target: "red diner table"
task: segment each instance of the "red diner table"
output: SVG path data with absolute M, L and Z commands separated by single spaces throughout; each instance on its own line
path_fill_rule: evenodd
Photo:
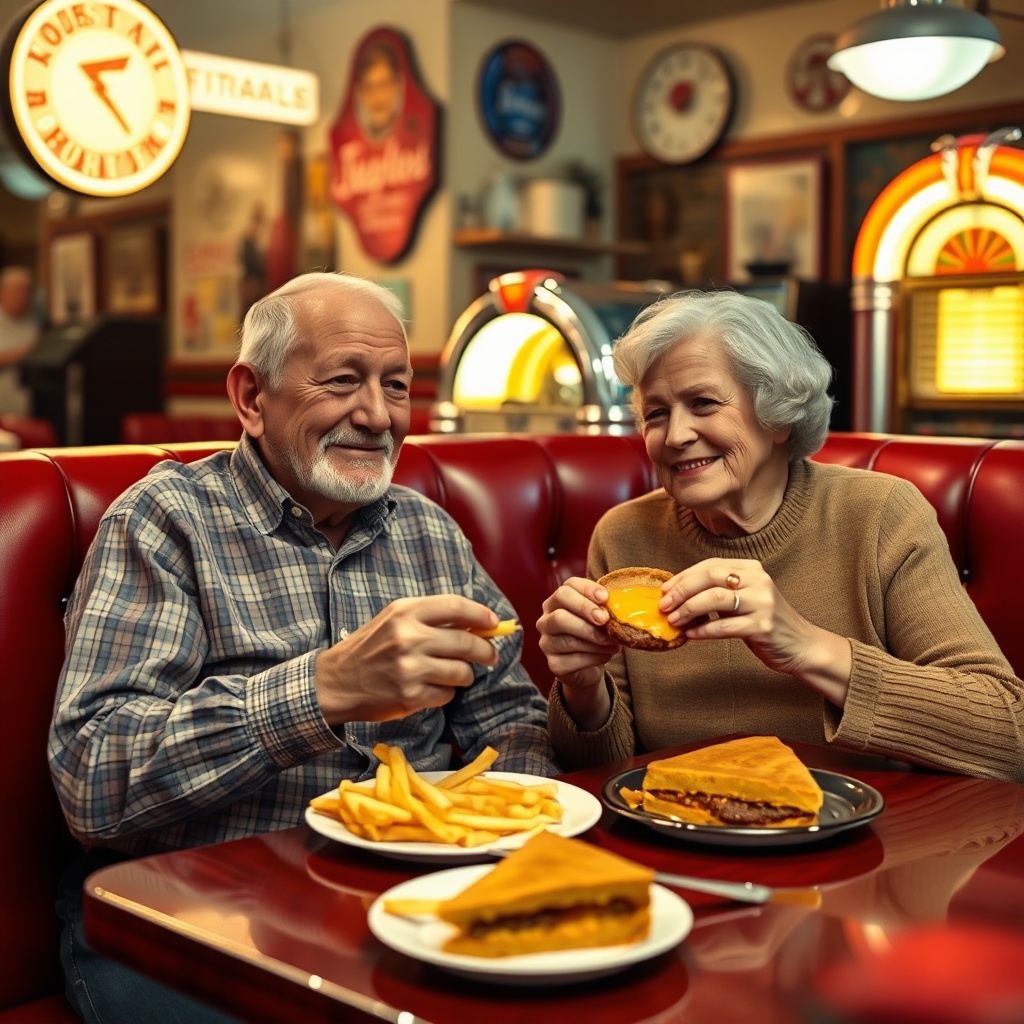
M 250 838 L 117 863 L 94 872 L 85 883 L 85 926 L 88 939 L 99 951 L 244 1020 L 423 1024 L 563 1024 L 568 1018 L 594 1024 L 893 1022 L 1024 1023 L 1024 985 L 1018 979 L 1024 950 L 1024 786 L 926 771 L 883 759 L 828 748 L 792 744 L 808 766 L 849 775 L 879 790 L 886 806 L 875 820 L 820 842 L 753 849 L 711 846 L 671 838 L 608 811 L 582 838 L 657 869 L 673 873 L 818 890 L 818 905 L 772 903 L 756 907 L 678 889 L 695 912 L 694 928 L 678 948 L 610 976 L 574 984 L 530 986 L 470 980 L 387 949 L 369 931 L 366 911 L 376 896 L 399 882 L 437 868 L 385 858 L 323 838 L 306 825 Z M 598 795 L 607 777 L 671 751 L 566 774 L 563 780 Z

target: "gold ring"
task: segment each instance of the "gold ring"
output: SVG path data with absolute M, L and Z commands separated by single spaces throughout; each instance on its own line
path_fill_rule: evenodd
M 739 612 L 740 602 L 740 596 L 737 590 L 734 594 L 734 601 L 733 614 L 737 614 Z
M 734 573 L 730 573 L 726 578 L 726 586 L 730 589 L 735 591 L 740 587 L 741 583 L 740 577 Z

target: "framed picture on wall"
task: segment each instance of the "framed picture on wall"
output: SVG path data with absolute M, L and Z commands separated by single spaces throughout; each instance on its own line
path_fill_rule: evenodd
M 48 289 L 48 303 L 50 322 L 56 325 L 78 322 L 96 315 L 96 240 L 92 232 L 76 232 L 57 236 L 50 241 L 48 267 L 49 276 Z
M 161 252 L 157 230 L 151 225 L 133 225 L 109 229 L 107 239 L 106 255 L 107 309 L 110 313 L 157 314 L 162 310 Z
M 731 165 L 726 172 L 725 235 L 724 243 L 727 280 L 743 282 L 758 278 L 790 275 L 809 280 L 821 279 L 823 269 L 823 166 L 819 156 Z

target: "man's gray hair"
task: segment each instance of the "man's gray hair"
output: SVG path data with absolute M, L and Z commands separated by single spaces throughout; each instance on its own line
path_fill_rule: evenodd
M 729 290 L 703 292 L 695 290 L 668 295 L 640 311 L 627 332 L 615 344 L 613 355 L 616 374 L 623 383 L 635 389 L 655 361 L 681 341 L 697 338 L 720 339 L 730 359 L 736 378 L 749 394 L 758 422 L 770 432 L 789 426 L 788 454 L 791 462 L 819 451 L 827 436 L 833 400 L 827 392 L 834 371 L 805 329 L 788 321 L 771 303 Z M 634 413 L 639 399 L 634 389 Z
M 287 354 L 298 338 L 294 299 L 316 289 L 333 288 L 338 291 L 338 303 L 344 303 L 346 298 L 356 296 L 378 301 L 395 316 L 405 337 L 404 312 L 401 301 L 392 291 L 380 284 L 351 275 L 327 272 L 311 272 L 294 278 L 253 304 L 246 313 L 241 328 L 238 360 L 250 363 L 258 370 L 271 390 L 275 391 L 281 386 Z

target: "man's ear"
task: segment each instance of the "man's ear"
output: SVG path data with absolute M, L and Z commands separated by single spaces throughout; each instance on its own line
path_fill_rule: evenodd
M 245 432 L 255 439 L 263 435 L 262 397 L 265 390 L 265 384 L 259 371 L 247 362 L 236 362 L 230 367 L 227 378 L 227 393 Z

